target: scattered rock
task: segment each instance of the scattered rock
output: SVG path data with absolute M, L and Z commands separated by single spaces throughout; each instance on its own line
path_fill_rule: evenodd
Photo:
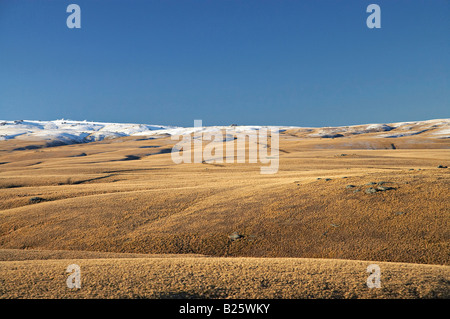
M 384 191 L 394 189 L 393 187 L 385 186 L 378 186 L 377 189 L 379 191 Z
M 396 212 L 395 215 L 402 215 L 407 214 L 405 212 L 401 211 L 400 212 Z
M 373 188 L 374 187 L 370 187 L 366 189 L 365 192 L 367 194 L 372 194 L 377 192 L 377 189 Z
M 381 181 L 380 181 L 376 184 L 381 185 L 383 185 L 389 182 Z
M 325 181 L 330 181 L 332 179 L 330 178 L 326 178 Z
M 82 157 L 87 156 L 87 154 L 83 152 L 83 153 L 78 154 L 76 155 L 71 156 L 73 157 Z
M 29 202 L 32 204 L 39 203 L 43 201 L 44 201 L 46 200 L 40 197 L 33 197 L 31 198 L 30 198 Z
M 360 191 L 360 189 L 356 189 L 352 192 L 355 193 L 361 192 Z
M 233 241 L 234 241 L 244 237 L 244 236 L 236 232 L 232 233 L 232 234 L 228 236 L 232 242 Z
M 348 189 L 356 187 L 355 185 L 347 185 L 346 188 Z
M 366 184 L 364 185 L 375 185 L 378 183 L 374 182 L 370 182 Z
M 440 165 L 439 164 L 437 168 L 447 168 L 447 166 Z
M 317 180 L 321 180 L 320 176 L 318 179 L 317 177 Z

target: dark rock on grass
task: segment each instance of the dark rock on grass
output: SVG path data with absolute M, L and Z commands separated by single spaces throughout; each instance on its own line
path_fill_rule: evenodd
M 381 185 L 383 185 L 389 182 L 384 181 L 380 181 L 376 184 Z
M 370 187 L 366 189 L 365 192 L 367 194 L 373 194 L 377 192 L 378 190 L 372 187 Z
M 375 185 L 378 183 L 374 182 L 370 182 L 366 184 L 364 185 Z
M 396 216 L 407 214 L 405 212 L 401 211 L 400 212 L 396 212 L 395 215 L 398 215 Z
M 356 187 L 355 185 L 347 185 L 346 188 L 348 189 Z
M 71 156 L 73 157 L 82 157 L 87 156 L 87 154 L 83 152 L 83 153 L 78 154 L 76 155 Z
M 320 178 L 317 178 L 317 180 L 321 180 L 323 178 L 318 177 Z
M 45 199 L 40 197 L 33 197 L 31 198 L 30 198 L 29 202 L 32 204 L 39 203 L 43 201 L 45 201 Z
M 237 232 L 236 232 L 232 233 L 232 234 L 228 236 L 231 241 L 234 241 L 242 238 L 245 237 Z
M 352 192 L 355 193 L 361 192 L 360 191 L 360 189 L 356 189 Z
M 326 178 L 325 181 L 330 181 L 332 179 L 330 178 Z
M 439 164 L 437 168 L 447 168 L 447 166 L 440 165 Z

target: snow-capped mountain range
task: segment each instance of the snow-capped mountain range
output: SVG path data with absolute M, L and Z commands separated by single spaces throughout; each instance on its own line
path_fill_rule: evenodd
M 397 138 L 415 135 L 419 135 L 429 138 L 450 138 L 450 119 L 440 119 L 423 121 L 380 124 L 372 124 L 332 127 L 323 127 L 319 128 L 309 127 L 281 126 L 234 126 L 183 127 L 143 124 L 111 123 L 65 120 L 49 121 L 24 120 L 8 121 L 0 121 L 0 141 L 13 139 L 54 141 L 64 144 L 83 143 L 128 136 L 161 136 L 189 134 L 196 131 L 209 132 L 225 129 L 238 131 L 255 130 L 263 127 L 268 128 L 274 128 L 284 131 L 301 132 L 302 138 L 330 138 L 345 137 L 369 133 L 372 138 Z

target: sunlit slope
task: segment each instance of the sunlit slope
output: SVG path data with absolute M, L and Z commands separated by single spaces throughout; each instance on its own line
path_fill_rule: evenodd
M 397 145 L 413 145 L 413 148 L 389 148 L 392 138 L 369 139 L 376 149 L 358 149 L 343 145 L 340 138 L 310 138 L 305 140 L 286 133 L 280 135 L 280 167 L 277 174 L 261 176 L 259 169 L 265 164 L 174 164 L 169 153 L 174 142 L 166 137 L 154 139 L 127 137 L 99 142 L 38 149 L 13 150 L 27 146 L 13 140 L 2 142 L 0 173 L 0 247 L 23 249 L 63 249 L 139 253 L 192 253 L 219 256 L 294 257 L 335 258 L 438 264 L 449 264 L 449 181 L 448 169 L 437 166 L 448 166 L 449 152 L 447 139 L 434 139 L 425 146 L 433 145 L 433 149 L 417 149 L 418 136 L 397 137 Z M 357 135 L 344 139 L 353 145 L 367 141 L 367 135 Z M 371 188 L 387 188 L 372 194 L 365 192 Z
M 366 282 L 369 275 L 366 270 L 371 261 L 332 260 L 293 258 L 223 258 L 201 257 L 175 257 L 169 258 L 155 257 L 149 258 L 29 260 L 25 261 L 0 261 L 0 269 L 2 284 L 0 288 L 0 298 L 403 298 L 449 298 L 450 267 L 444 266 L 377 262 L 381 272 L 381 288 L 368 288 Z M 81 289 L 70 289 L 65 285 L 69 275 L 66 271 L 68 264 L 79 264 L 81 271 Z

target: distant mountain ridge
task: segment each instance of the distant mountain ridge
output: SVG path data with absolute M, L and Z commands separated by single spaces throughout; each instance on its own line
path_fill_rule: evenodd
M 125 123 L 111 123 L 63 120 L 49 121 L 22 120 L 10 121 L 0 121 L 0 141 L 13 139 L 28 140 L 46 140 L 55 143 L 65 144 L 84 143 L 128 136 L 154 136 L 183 135 L 198 131 L 209 132 L 226 129 L 240 132 L 250 130 L 257 130 L 261 128 L 274 128 L 285 131 L 300 133 L 302 138 L 331 138 L 350 137 L 355 135 L 368 134 L 377 138 L 396 138 L 408 136 L 419 135 L 429 138 L 450 138 L 450 119 L 438 119 L 423 121 L 388 123 L 355 125 L 347 126 L 313 128 L 315 127 L 275 126 L 238 126 L 234 125 L 224 126 L 184 127 L 161 125 Z

